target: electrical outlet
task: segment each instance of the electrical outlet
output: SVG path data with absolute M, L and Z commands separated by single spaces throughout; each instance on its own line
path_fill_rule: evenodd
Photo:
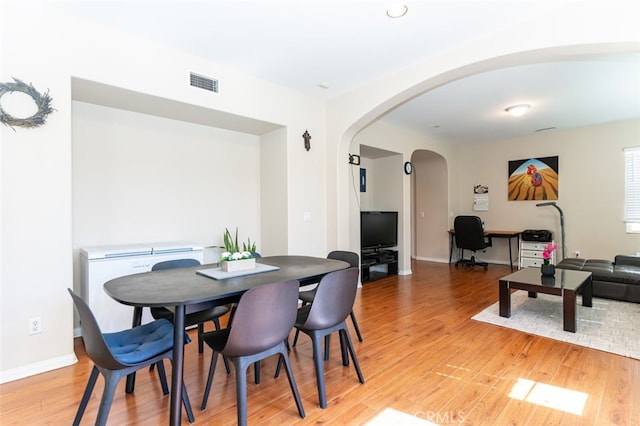
M 580 252 L 581 251 L 577 250 L 575 252 L 575 257 L 578 258 L 580 257 Z
M 29 323 L 28 334 L 30 335 L 37 334 L 42 332 L 42 325 L 41 318 L 39 317 L 34 317 L 36 318 L 31 318 L 29 319 Z

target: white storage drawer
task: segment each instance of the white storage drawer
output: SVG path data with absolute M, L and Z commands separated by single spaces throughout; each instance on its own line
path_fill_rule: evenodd
M 526 250 L 543 251 L 546 246 L 549 242 L 527 242 L 523 241 L 522 243 L 521 241 L 521 250 Z
M 543 260 L 541 255 L 539 259 L 529 258 L 522 258 L 521 261 L 521 268 L 525 268 L 533 266 L 538 267 L 539 267 L 543 264 Z
M 539 241 L 535 242 L 527 241 L 520 241 L 519 254 L 519 264 L 520 268 L 524 268 L 532 266 L 538 267 L 544 263 L 543 254 L 544 249 L 550 242 Z M 555 250 L 551 254 L 550 263 L 555 265 Z

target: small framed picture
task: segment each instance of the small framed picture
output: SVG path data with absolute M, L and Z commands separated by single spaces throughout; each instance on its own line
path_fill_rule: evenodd
M 360 192 L 366 192 L 366 169 L 362 168 L 360 168 Z

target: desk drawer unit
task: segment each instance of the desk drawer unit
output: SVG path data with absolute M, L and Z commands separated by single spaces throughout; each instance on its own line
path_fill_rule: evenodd
M 519 256 L 520 268 L 526 268 L 532 266 L 538 267 L 543 264 L 543 251 L 545 247 L 549 242 L 539 242 L 541 241 L 534 242 L 520 241 L 520 247 Z M 550 263 L 555 264 L 555 250 L 551 255 Z

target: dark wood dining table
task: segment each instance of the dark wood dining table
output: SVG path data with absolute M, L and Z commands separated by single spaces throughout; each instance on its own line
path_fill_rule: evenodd
M 244 292 L 252 288 L 271 283 L 294 279 L 298 280 L 302 285 L 319 281 L 321 277 L 331 272 L 348 268 L 350 264 L 337 260 L 306 256 L 287 255 L 257 258 L 258 263 L 278 267 L 278 270 L 218 280 L 196 273 L 200 270 L 215 268 L 216 264 L 155 271 L 121 277 L 109 281 L 104 284 L 104 289 L 109 296 L 120 303 L 134 307 L 133 325 L 139 325 L 142 317 L 142 308 L 170 306 L 175 307 L 174 324 L 174 338 L 170 414 L 170 425 L 180 425 L 182 413 L 182 395 L 181 391 L 183 384 L 185 307 L 189 305 L 214 301 L 221 305 L 237 301 Z M 133 390 L 133 382 L 127 384 L 127 388 Z

